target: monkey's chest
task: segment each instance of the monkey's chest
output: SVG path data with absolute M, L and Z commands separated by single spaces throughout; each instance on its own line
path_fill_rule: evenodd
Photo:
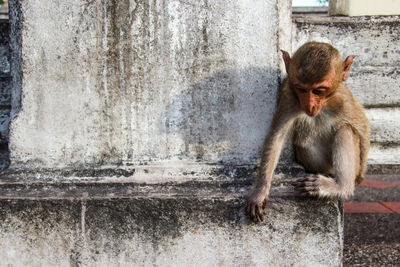
M 327 117 L 321 116 L 315 117 L 317 118 L 301 117 L 295 121 L 293 136 L 293 142 L 295 149 L 296 161 L 305 167 L 306 171 L 331 175 L 333 171 L 332 166 L 332 146 L 336 130 L 334 124 Z
M 295 122 L 293 136 L 293 143 L 296 147 L 305 149 L 310 148 L 326 148 L 331 146 L 328 144 L 332 144 L 336 130 L 335 127 L 336 124 L 327 115 L 321 114 L 316 117 L 312 118 L 306 115 L 301 115 Z

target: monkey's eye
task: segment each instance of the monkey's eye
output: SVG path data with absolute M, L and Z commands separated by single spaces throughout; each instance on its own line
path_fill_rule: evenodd
M 299 91 L 301 93 L 307 93 L 307 90 L 303 88 L 299 87 L 296 88 L 298 92 Z
M 316 95 L 320 95 L 325 91 L 323 90 L 315 89 L 311 91 L 313 92 L 312 93 Z

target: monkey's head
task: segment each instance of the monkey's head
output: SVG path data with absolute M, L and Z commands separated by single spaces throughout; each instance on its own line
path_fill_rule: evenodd
M 300 47 L 291 58 L 286 51 L 282 51 L 290 87 L 297 96 L 301 107 L 307 115 L 314 117 L 321 111 L 331 96 L 333 96 L 339 84 L 348 78 L 351 66 L 355 56 L 348 56 L 345 61 L 342 61 L 340 54 L 332 45 L 326 43 L 314 42 L 309 42 Z

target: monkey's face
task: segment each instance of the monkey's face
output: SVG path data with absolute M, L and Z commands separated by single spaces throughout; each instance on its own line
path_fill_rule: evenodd
M 306 114 L 311 117 L 315 117 L 324 107 L 329 98 L 335 90 L 337 86 L 336 80 L 337 76 L 334 69 L 327 74 L 321 82 L 310 84 L 303 83 L 298 80 L 296 75 L 291 82 L 291 87 L 294 91 L 298 98 L 301 107 Z

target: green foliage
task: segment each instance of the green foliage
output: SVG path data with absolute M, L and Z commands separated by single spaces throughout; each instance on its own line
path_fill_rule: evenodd
M 319 0 L 317 1 L 321 4 L 329 4 L 329 0 Z

